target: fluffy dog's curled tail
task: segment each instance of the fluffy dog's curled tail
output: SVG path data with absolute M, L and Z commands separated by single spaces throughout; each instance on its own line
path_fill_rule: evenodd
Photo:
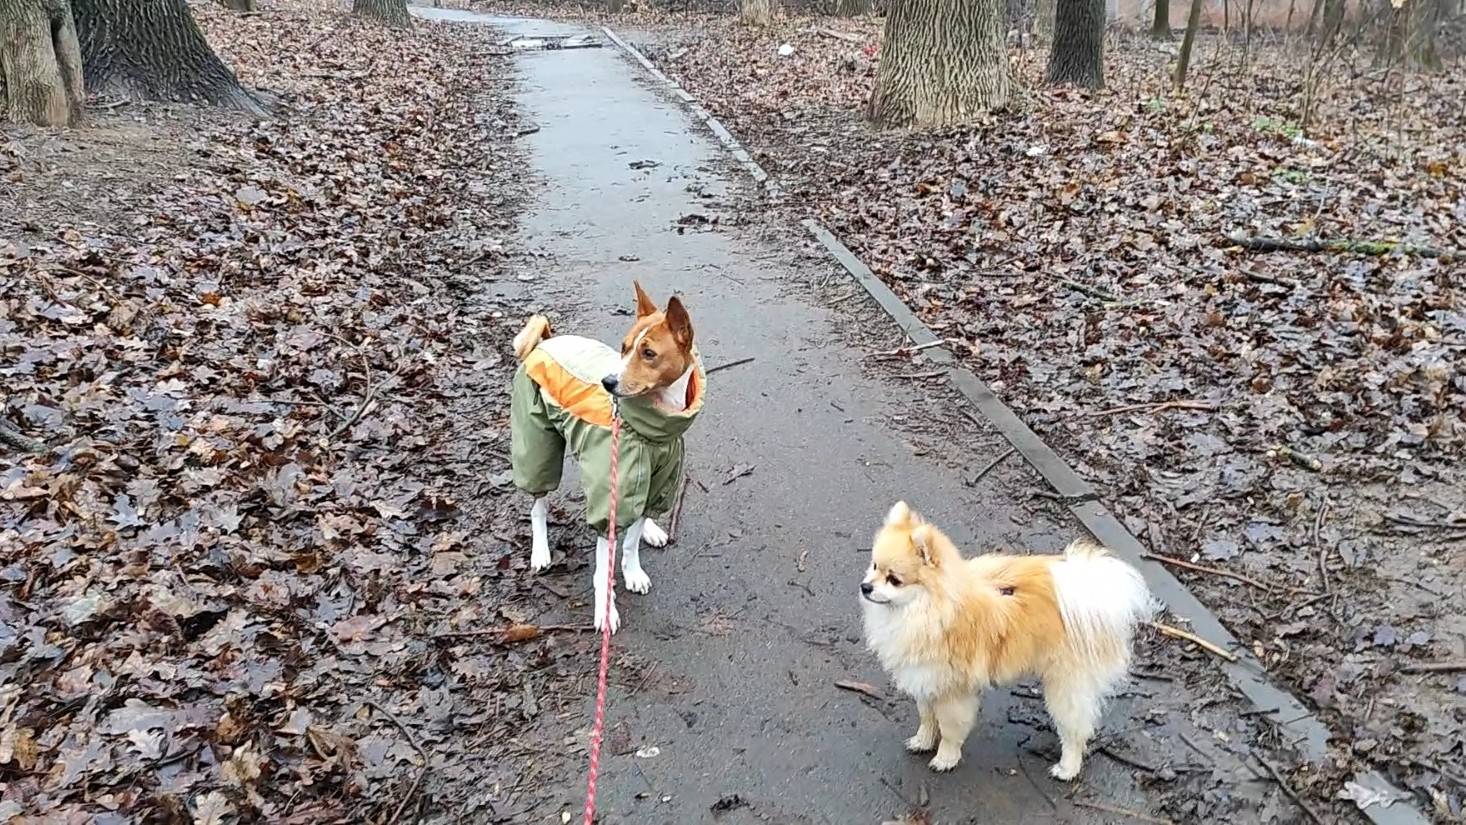
M 1071 543 L 1051 569 L 1058 603 L 1071 651 L 1096 670 L 1117 679 L 1128 668 L 1132 638 L 1137 624 L 1153 615 L 1156 606 L 1140 573 L 1132 566 L 1111 555 L 1105 548 L 1091 541 L 1081 540 Z
M 541 341 L 552 336 L 550 324 L 545 316 L 536 314 L 530 317 L 523 328 L 513 339 L 513 347 L 516 358 L 520 361 L 525 360 Z

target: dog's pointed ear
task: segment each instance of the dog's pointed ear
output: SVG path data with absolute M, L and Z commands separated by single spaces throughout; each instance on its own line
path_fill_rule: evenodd
M 885 519 L 885 525 L 891 527 L 904 526 L 914 521 L 915 515 L 907 503 L 903 501 L 899 501 L 892 506 Z
M 911 532 L 911 542 L 920 555 L 923 563 L 927 565 L 934 565 L 939 557 L 936 551 L 937 536 L 934 527 L 928 524 L 920 524 Z
M 679 297 L 673 296 L 669 301 L 666 312 L 666 323 L 675 340 L 684 348 L 690 347 L 693 340 L 693 330 L 689 316 Z
M 638 318 L 654 314 L 658 309 L 655 303 L 643 289 L 639 281 L 633 281 L 637 303 L 636 313 Z

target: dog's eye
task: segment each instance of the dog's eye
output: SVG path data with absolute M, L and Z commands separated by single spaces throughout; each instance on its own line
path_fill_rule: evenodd
M 656 354 L 653 350 L 649 349 L 643 349 L 642 354 L 643 358 L 649 361 L 655 359 Z
M 892 586 L 898 587 L 901 586 L 902 582 L 899 577 L 894 574 L 887 574 L 887 582 Z

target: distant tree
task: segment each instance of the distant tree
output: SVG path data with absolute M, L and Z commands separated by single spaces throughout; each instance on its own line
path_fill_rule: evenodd
M 353 0 L 353 14 L 360 17 L 378 22 L 394 27 L 407 27 L 410 23 L 410 17 L 406 5 L 406 0 Z
M 1047 82 L 1052 85 L 1071 84 L 1088 88 L 1103 87 L 1103 53 L 1105 18 L 1105 0 L 1057 0 L 1055 31 L 1047 72 Z
M 238 12 L 253 12 L 258 11 L 258 5 L 256 0 L 219 0 L 219 3 L 225 7 Z
M 847 17 L 851 17 L 871 14 L 875 11 L 873 0 L 833 0 L 831 11 L 834 15 Z
M 1170 23 L 1170 0 L 1155 0 L 1153 22 L 1150 32 L 1151 39 L 1162 40 L 1171 40 L 1173 36 Z
M 1437 37 L 1442 19 L 1446 16 L 1446 0 L 1404 0 L 1397 5 L 1391 3 L 1390 16 L 1375 60 L 1382 65 L 1402 65 L 1409 69 L 1423 71 L 1438 71 L 1444 67 L 1437 43 Z
M 84 93 L 83 67 L 77 31 L 70 3 L 65 0 L 0 0 L 0 118 L 46 126 L 78 125 L 83 119 Z
M 876 85 L 869 103 L 868 113 L 877 122 L 892 126 L 942 126 L 966 121 L 980 113 L 1006 105 L 1010 89 L 1009 64 L 1006 50 L 1005 9 L 1002 0 L 888 0 Z
M 1035 0 L 1035 16 L 1034 31 L 1038 37 L 1048 40 L 1052 38 L 1054 32 L 1056 9 L 1056 0 Z
M 741 22 L 747 25 L 759 27 L 764 27 L 771 24 L 773 15 L 772 0 L 739 0 L 739 14 Z
M 1174 75 L 1174 88 L 1178 92 L 1184 89 L 1195 39 L 1199 26 L 1203 0 L 1192 0 L 1185 31 Z

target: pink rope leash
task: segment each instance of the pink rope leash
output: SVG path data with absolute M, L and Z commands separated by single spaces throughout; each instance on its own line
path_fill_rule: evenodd
M 619 479 L 618 464 L 620 425 L 619 410 L 613 406 L 611 428 L 608 539 L 608 552 L 606 576 L 606 600 L 602 620 L 602 635 L 595 712 L 591 734 L 590 763 L 583 825 L 593 825 L 595 818 L 597 786 L 601 745 L 602 745 L 608 677 L 611 634 L 611 612 L 614 599 L 615 567 L 616 556 L 617 498 Z

